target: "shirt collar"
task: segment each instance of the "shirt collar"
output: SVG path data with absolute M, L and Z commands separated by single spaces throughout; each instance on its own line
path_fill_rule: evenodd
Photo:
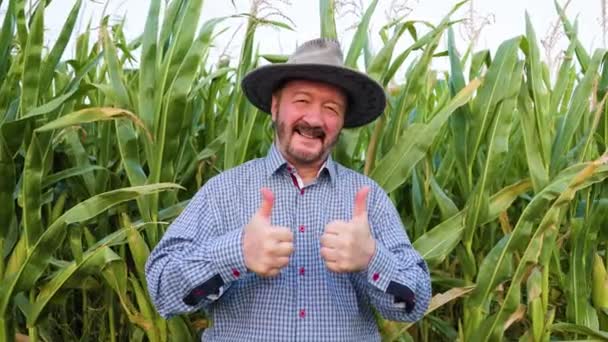
M 266 172 L 267 176 L 271 176 L 276 172 L 283 167 L 287 167 L 288 163 L 279 150 L 274 142 L 273 142 L 270 147 L 267 155 L 265 159 L 266 168 Z M 336 170 L 336 166 L 335 162 L 330 154 L 323 165 L 319 171 L 320 175 L 324 168 L 329 171 L 330 182 L 334 183 L 337 174 Z

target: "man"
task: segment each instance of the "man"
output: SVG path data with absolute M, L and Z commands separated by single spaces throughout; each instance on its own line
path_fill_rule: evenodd
M 203 334 L 204 341 L 378 341 L 379 335 L 373 314 L 373 307 L 388 320 L 415 321 L 423 316 L 431 296 L 430 278 L 425 262 L 411 246 L 397 211 L 384 191 L 373 180 L 333 162 L 330 153 L 343 127 L 356 127 L 371 122 L 383 112 L 386 100 L 383 90 L 377 83 L 365 75 L 344 67 L 339 46 L 334 40 L 318 39 L 301 45 L 285 64 L 260 67 L 247 75 L 242 82 L 244 93 L 255 106 L 271 114 L 276 133 L 275 140 L 266 157 L 250 161 L 212 178 L 200 189 L 151 254 L 146 266 L 149 293 L 162 317 L 203 309 L 207 311 L 213 323 Z

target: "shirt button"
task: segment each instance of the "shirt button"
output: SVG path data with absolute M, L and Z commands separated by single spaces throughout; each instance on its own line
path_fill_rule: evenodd
M 238 278 L 240 276 L 240 272 L 236 269 L 234 269 L 236 268 L 232 269 L 232 274 L 233 272 L 234 277 Z
M 374 273 L 372 277 L 372 278 L 374 281 L 378 281 L 380 276 L 379 273 Z
M 306 313 L 305 312 L 304 308 L 303 310 L 302 308 L 299 312 L 299 316 L 300 318 L 304 318 Z
M 305 268 L 303 267 L 301 267 L 299 271 L 299 273 L 302 277 L 305 273 Z
M 305 230 L 305 227 L 302 225 L 299 226 L 299 230 L 302 234 Z

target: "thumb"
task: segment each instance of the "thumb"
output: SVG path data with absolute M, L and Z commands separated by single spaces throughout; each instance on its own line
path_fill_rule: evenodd
M 359 217 L 367 217 L 367 197 L 370 190 L 369 186 L 365 186 L 359 189 L 355 197 L 355 200 L 353 212 L 353 219 Z
M 258 215 L 264 218 L 269 220 L 271 216 L 272 209 L 274 200 L 274 195 L 270 189 L 266 188 L 262 188 L 260 191 L 262 196 L 262 202 L 258 210 Z

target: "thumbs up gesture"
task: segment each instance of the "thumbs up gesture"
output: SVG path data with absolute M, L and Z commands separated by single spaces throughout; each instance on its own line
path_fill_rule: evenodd
M 363 187 L 356 193 L 352 219 L 347 222 L 339 220 L 333 221 L 326 225 L 324 232 L 320 239 L 321 245 L 321 255 L 328 269 L 337 273 L 356 272 L 366 269 L 375 252 L 376 243 L 371 234 L 367 212 L 367 198 L 370 188 L 368 187 Z
M 266 188 L 261 188 L 262 200 L 262 204 L 256 213 L 250 220 L 244 229 L 243 234 L 243 251 L 245 264 L 249 270 L 263 277 L 270 277 L 278 275 L 281 269 L 287 265 L 294 248 L 293 241 L 293 234 L 289 228 L 276 226 L 272 226 L 270 220 L 274 200 L 274 196 L 271 190 Z

